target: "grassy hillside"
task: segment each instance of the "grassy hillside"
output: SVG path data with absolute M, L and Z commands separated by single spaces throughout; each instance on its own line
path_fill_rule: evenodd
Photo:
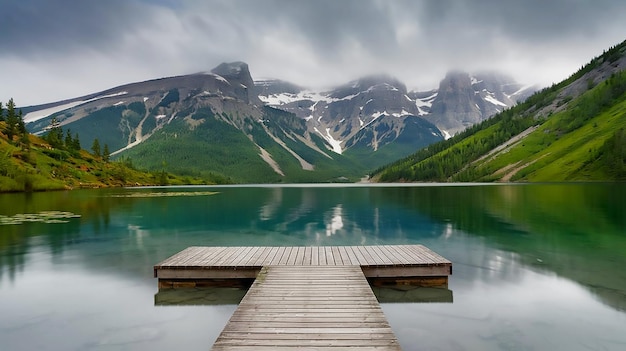
M 28 135 L 28 143 L 19 142 L 15 139 L 10 141 L 5 133 L 0 132 L 0 192 L 10 192 L 56 190 L 79 188 L 148 185 L 181 184 L 201 183 L 198 179 L 185 178 L 161 172 L 147 173 L 135 169 L 130 162 L 106 162 L 100 157 L 96 157 L 84 150 L 76 151 L 70 151 L 53 147 L 43 139 L 31 134 Z M 5 123 L 0 121 L 0 131 L 5 129 Z
M 618 69 L 626 57 L 626 41 L 595 59 L 565 81 L 544 90 L 532 96 L 525 102 L 501 113 L 493 118 L 471 128 L 449 140 L 432 145 L 406 158 L 379 169 L 373 173 L 373 179 L 381 182 L 404 181 L 575 181 L 626 180 L 626 88 L 626 72 Z M 593 79 L 601 76 L 598 72 L 605 71 L 612 68 L 612 74 L 604 79 Z M 583 92 L 576 93 L 583 81 Z
M 526 137 L 486 159 L 473 164 L 453 177 L 458 179 L 471 178 L 478 180 L 486 180 L 499 179 L 517 181 L 576 181 L 599 180 L 625 180 L 624 163 L 626 156 L 623 134 L 626 127 L 626 96 L 623 92 L 626 88 L 626 74 L 622 73 L 609 84 L 603 84 L 586 93 L 570 108 L 554 115 Z M 581 111 L 586 104 L 592 104 L 598 111 L 586 115 Z M 601 103 L 604 96 L 611 96 L 613 90 L 617 96 L 606 102 L 605 106 Z

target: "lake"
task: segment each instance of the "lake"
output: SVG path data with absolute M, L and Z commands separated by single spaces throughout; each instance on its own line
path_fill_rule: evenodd
M 186 305 L 156 304 L 157 283 L 151 266 L 188 246 L 254 246 L 424 244 L 453 262 L 453 272 L 448 285 L 450 300 L 385 303 L 381 305 L 404 350 L 626 350 L 626 184 L 592 184 L 488 184 L 235 186 L 110 189 L 24 194 L 0 194 L 0 338 L 3 350 L 208 350 L 236 307 L 202 290 L 188 292 L 194 299 L 179 298 Z

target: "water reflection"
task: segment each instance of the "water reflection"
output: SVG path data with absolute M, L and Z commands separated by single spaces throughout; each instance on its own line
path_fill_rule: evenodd
M 247 292 L 247 288 L 223 287 L 196 287 L 192 288 L 167 288 L 161 289 L 154 295 L 154 304 L 160 306 L 178 306 L 201 305 L 238 305 Z M 392 287 L 386 286 L 372 286 L 372 289 L 377 299 L 380 303 L 453 303 L 453 292 L 445 287 L 425 287 L 402 285 Z
M 484 239 L 490 250 L 498 248 L 513 261 L 522 266 L 553 273 L 580 283 L 609 305 L 620 310 L 626 310 L 626 272 L 619 268 L 626 264 L 626 199 L 625 186 L 621 184 L 546 184 L 533 186 L 513 185 L 497 186 L 482 188 L 473 187 L 459 188 L 420 188 L 421 197 L 412 196 L 404 204 L 439 221 L 446 222 L 461 232 Z M 480 263 L 481 267 L 499 267 L 498 258 L 490 258 L 490 262 Z M 450 231 L 447 227 L 445 237 L 450 237 Z M 514 274 L 519 273 L 520 266 Z
M 527 350 L 540 349 L 555 350 L 559 349 L 576 350 L 582 349 L 621 350 L 626 344 L 626 339 L 620 335 L 624 318 L 615 311 L 607 308 L 599 308 L 580 285 L 567 280 L 544 275 L 527 270 L 514 281 L 506 281 L 496 284 L 479 281 L 461 288 L 455 287 L 455 305 L 437 304 L 384 304 L 383 308 L 390 320 L 391 325 L 400 340 L 404 350 Z M 419 341 L 402 343 L 403 340 Z
M 326 220 L 326 236 L 330 236 L 334 235 L 344 227 L 342 215 L 342 206 L 341 204 L 332 209 L 332 214 L 329 219 Z
M 167 190 L 123 189 L 0 195 L 0 214 L 6 216 L 44 211 L 65 211 L 81 215 L 64 223 L 28 223 L 0 227 L 0 340 L 12 350 L 49 349 L 89 350 L 94 348 L 163 350 L 184 344 L 187 349 L 207 349 L 236 306 L 154 306 L 155 281 L 152 277 L 152 265 L 191 245 L 313 245 L 424 244 L 453 261 L 454 271 L 448 287 L 454 291 L 454 303 L 386 303 L 383 307 L 404 349 L 581 349 L 626 349 L 626 337 L 620 329 L 626 322 L 626 184 L 551 184 L 531 185 L 384 187 L 215 187 L 207 190 L 220 192 L 212 196 L 120 197 L 109 195 Z M 170 191 L 195 191 L 178 188 Z

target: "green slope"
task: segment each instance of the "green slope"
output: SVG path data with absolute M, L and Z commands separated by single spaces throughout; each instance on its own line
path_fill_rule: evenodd
M 491 119 L 473 127 L 447 141 L 429 146 L 428 148 L 374 172 L 374 179 L 381 182 L 404 181 L 575 181 L 626 180 L 626 157 L 626 71 L 618 71 L 595 86 L 589 81 L 585 92 L 576 96 L 563 96 L 567 88 L 594 70 L 612 65 L 626 54 L 626 41 L 592 61 L 567 80 L 535 94 L 525 102 L 501 113 Z M 546 118 L 541 112 L 547 110 L 551 111 Z
M 29 142 L 27 146 L 19 143 L 15 140 L 9 141 L 6 135 L 0 132 L 0 192 L 12 192 L 58 190 L 80 188 L 131 186 L 145 185 L 180 184 L 200 183 L 198 179 L 184 178 L 161 172 L 150 173 L 137 170 L 130 164 L 126 162 L 106 162 L 100 157 L 96 157 L 84 150 L 77 152 L 54 148 L 44 140 L 34 135 L 29 135 Z M 4 122 L 0 122 L 0 130 L 4 129 Z

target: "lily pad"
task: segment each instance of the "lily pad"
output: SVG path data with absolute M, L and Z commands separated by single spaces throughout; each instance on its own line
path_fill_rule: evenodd
M 35 222 L 52 224 L 59 223 L 68 223 L 70 218 L 79 218 L 82 216 L 70 212 L 62 211 L 42 211 L 38 213 L 32 213 L 16 214 L 12 216 L 0 215 L 0 225 L 17 225 L 27 223 L 33 223 Z

